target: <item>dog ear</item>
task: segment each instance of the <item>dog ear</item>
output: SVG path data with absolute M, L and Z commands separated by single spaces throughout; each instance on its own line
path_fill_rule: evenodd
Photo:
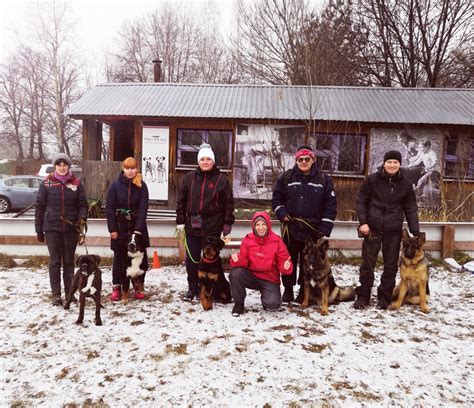
M 404 241 L 409 239 L 410 238 L 408 230 L 404 228 L 402 232 L 402 240 L 404 240 Z
M 75 262 L 76 266 L 80 266 L 82 257 L 84 256 L 82 255 L 78 256 L 77 255 Z
M 418 242 L 420 245 L 424 245 L 426 241 L 426 233 L 424 232 L 420 232 L 418 235 Z
M 311 239 L 313 238 L 308 237 L 307 239 L 306 237 L 305 243 L 305 247 L 308 248 L 312 247 L 314 244 L 313 240 Z
M 101 257 L 98 255 L 93 255 L 94 259 L 96 260 L 96 264 L 99 265 L 101 260 Z

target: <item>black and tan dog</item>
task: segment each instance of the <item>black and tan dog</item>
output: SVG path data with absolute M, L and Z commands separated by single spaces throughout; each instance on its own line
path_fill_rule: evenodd
M 429 297 L 429 270 L 428 265 L 423 248 L 426 238 L 426 233 L 421 233 L 415 237 L 411 237 L 405 228 L 402 233 L 402 248 L 400 260 L 400 283 L 395 288 L 393 294 L 394 300 L 388 309 L 393 310 L 398 310 L 404 302 L 416 305 L 419 304 L 422 312 L 429 313 L 430 310 L 427 304 Z
M 216 237 L 210 236 L 205 239 L 203 247 L 203 255 L 198 265 L 198 276 L 200 280 L 200 298 L 201 304 L 204 310 L 213 310 L 213 300 L 228 304 L 231 300 L 230 285 L 224 275 L 220 253 L 224 245 L 224 241 Z
M 147 267 L 146 253 L 146 249 L 144 244 L 142 235 L 134 232 L 135 233 L 130 234 L 127 245 L 128 264 L 126 271 L 126 278 L 122 288 L 121 298 L 123 304 L 127 304 L 129 300 L 129 295 L 130 281 L 135 291 L 136 292 L 144 293 L 144 286 L 142 276 L 146 271 Z
M 95 325 L 100 326 L 102 325 L 100 314 L 101 304 L 101 292 L 102 284 L 101 271 L 98 266 L 101 258 L 97 255 L 81 255 L 76 260 L 76 264 L 79 268 L 75 274 L 72 281 L 69 293 L 67 296 L 64 309 L 68 310 L 71 302 L 76 291 L 79 290 L 79 315 L 76 324 L 80 324 L 83 322 L 86 297 L 91 297 L 94 299 L 96 308 L 95 315 Z
M 304 298 L 301 307 L 305 308 L 312 304 L 319 304 L 321 307 L 321 315 L 328 315 L 328 305 L 338 303 L 342 301 L 350 301 L 355 299 L 355 289 L 352 287 L 340 287 L 336 285 L 331 269 L 331 265 L 328 256 L 329 241 L 323 238 L 317 239 L 307 239 L 303 253 Z

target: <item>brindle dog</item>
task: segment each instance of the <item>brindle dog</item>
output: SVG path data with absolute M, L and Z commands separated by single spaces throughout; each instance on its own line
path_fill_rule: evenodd
M 97 255 L 81 255 L 76 260 L 76 264 L 79 268 L 75 274 L 72 281 L 69 293 L 67 297 L 64 309 L 68 310 L 72 299 L 76 291 L 79 290 L 79 315 L 76 324 L 80 324 L 83 322 L 86 297 L 92 297 L 95 302 L 95 325 L 100 326 L 102 325 L 100 314 L 101 304 L 101 290 L 102 284 L 101 271 L 98 266 L 101 258 Z
M 342 301 L 349 301 L 355 299 L 355 289 L 352 287 L 339 287 L 335 282 L 331 269 L 331 265 L 328 256 L 329 241 L 322 238 L 315 240 L 311 239 L 307 239 L 303 254 L 304 292 L 304 298 L 301 307 L 305 308 L 312 304 L 321 304 L 321 315 L 328 315 L 328 305 L 338 303 Z
M 212 310 L 214 300 L 224 303 L 229 303 L 231 299 L 230 283 L 225 279 L 220 253 L 225 243 L 218 237 L 210 236 L 206 238 L 203 248 L 203 255 L 198 265 L 198 276 L 200 280 L 200 299 L 202 307 L 205 311 Z
M 395 288 L 393 294 L 395 299 L 389 307 L 390 310 L 398 310 L 404 302 L 416 305 L 419 304 L 422 312 L 429 313 L 430 310 L 427 304 L 429 297 L 429 273 L 428 262 L 425 257 L 425 253 L 422 246 L 425 244 L 426 237 L 425 233 L 421 233 L 416 237 L 411 237 L 405 228 L 402 233 L 402 250 L 400 260 L 400 283 Z

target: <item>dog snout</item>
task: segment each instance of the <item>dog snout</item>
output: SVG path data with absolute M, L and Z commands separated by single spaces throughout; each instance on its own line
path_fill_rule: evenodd
M 134 253 L 132 252 L 136 252 L 137 248 L 136 244 L 134 243 L 130 243 L 128 246 L 128 251 Z

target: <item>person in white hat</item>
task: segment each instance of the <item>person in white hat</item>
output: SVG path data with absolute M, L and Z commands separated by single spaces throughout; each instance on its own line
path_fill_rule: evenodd
M 177 213 L 176 222 L 179 229 L 184 229 L 186 246 L 186 265 L 188 285 L 188 290 L 182 299 L 189 301 L 199 297 L 199 280 L 197 272 L 198 263 L 201 258 L 202 244 L 208 236 L 226 236 L 230 234 L 235 218 L 233 213 L 234 209 L 234 200 L 231 186 L 227 178 L 216 166 L 215 154 L 209 144 L 202 144 L 197 155 L 198 167 L 184 176 L 178 195 L 176 213 Z

